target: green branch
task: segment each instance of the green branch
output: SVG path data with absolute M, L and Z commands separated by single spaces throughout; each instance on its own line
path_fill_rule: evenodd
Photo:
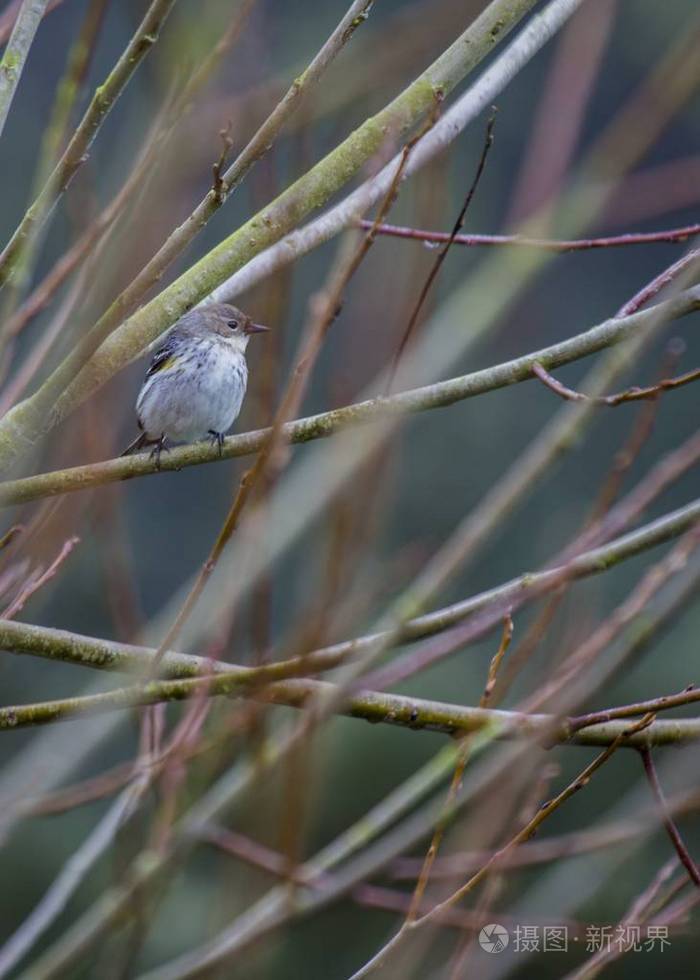
M 391 414 L 423 411 L 446 406 L 465 399 L 530 379 L 535 362 L 552 369 L 590 355 L 658 325 L 659 319 L 675 319 L 700 309 L 700 287 L 694 287 L 674 298 L 646 310 L 624 317 L 614 317 L 572 338 L 489 368 L 387 397 L 378 397 L 335 410 L 288 423 L 283 430 L 284 438 L 292 443 L 301 443 L 328 436 L 346 428 L 368 423 Z M 0 506 L 8 506 L 158 472 L 157 463 L 147 453 L 38 475 L 0 484 Z M 230 437 L 225 440 L 221 453 L 207 443 L 175 448 L 160 458 L 160 470 L 167 471 L 255 453 L 263 447 L 271 430 L 263 429 Z
M 579 720 L 561 720 L 553 716 L 471 707 L 372 691 L 363 691 L 346 699 L 337 713 L 345 716 L 417 730 L 429 730 L 457 736 L 487 728 L 498 738 L 546 738 L 547 742 L 562 742 L 579 745 L 608 745 L 629 729 L 629 721 L 616 719 L 582 728 Z M 198 694 L 208 697 L 249 695 L 258 700 L 300 708 L 322 692 L 332 693 L 334 685 L 323 681 L 303 679 L 276 682 L 264 688 L 250 691 L 246 683 L 241 683 L 240 670 L 235 668 L 206 677 L 151 682 L 97 694 L 25 705 L 0 708 L 0 731 L 72 720 L 102 712 L 172 701 L 187 700 Z M 656 722 L 646 730 L 625 739 L 623 744 L 633 747 L 682 743 L 700 738 L 700 718 Z M 685 692 L 681 699 L 659 698 L 649 704 L 626 706 L 618 710 L 624 718 L 700 700 L 700 691 Z

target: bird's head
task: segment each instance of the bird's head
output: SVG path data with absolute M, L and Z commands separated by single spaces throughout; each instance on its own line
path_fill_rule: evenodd
M 254 322 L 249 316 L 233 305 L 221 303 L 214 303 L 194 309 L 188 316 L 197 316 L 197 327 L 207 332 L 215 334 L 224 338 L 244 351 L 247 346 L 250 336 L 257 333 L 265 332 L 270 328 Z

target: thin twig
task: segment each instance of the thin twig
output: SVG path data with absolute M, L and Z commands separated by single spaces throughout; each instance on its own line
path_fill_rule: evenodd
M 457 234 L 464 225 L 467 212 L 472 201 L 484 170 L 489 152 L 493 144 L 493 133 L 497 111 L 494 106 L 487 124 L 483 146 L 474 177 L 457 218 L 444 246 L 440 251 L 422 287 L 417 300 L 396 351 L 388 375 L 386 389 L 387 393 L 391 390 L 401 358 L 411 338 L 426 299 L 437 277 Z M 376 225 L 372 230 L 373 235 L 378 231 Z
M 690 251 L 669 266 L 647 283 L 633 296 L 625 302 L 618 312 L 618 316 L 625 316 L 638 310 L 647 304 L 672 282 L 680 282 L 689 283 L 696 277 L 700 268 L 700 249 L 695 249 Z
M 629 472 L 652 433 L 661 403 L 660 399 L 652 399 L 642 405 L 627 437 L 621 447 L 615 453 L 612 465 L 598 492 L 586 521 L 588 528 L 602 521 L 617 498 L 625 476 Z M 666 347 L 657 377 L 662 378 L 674 371 L 685 349 L 685 342 L 679 338 L 673 338 Z
M 485 708 L 489 705 L 497 682 L 499 669 L 512 640 L 514 628 L 513 621 L 509 611 L 504 618 L 504 624 L 501 639 L 498 650 L 490 662 L 487 681 L 482 695 L 480 701 L 480 707 Z
M 382 223 L 376 229 L 375 233 L 380 236 L 386 236 L 421 241 L 436 244 L 449 243 L 470 247 L 481 246 L 511 246 L 543 249 L 554 252 L 567 252 L 663 243 L 683 243 L 700 233 L 700 224 L 693 224 L 671 229 L 642 233 L 626 233 L 614 236 L 585 238 L 569 240 L 541 239 L 518 235 L 501 235 L 453 234 L 445 232 L 420 230 L 411 227 L 399 226 Z M 370 223 L 365 219 L 360 219 L 359 226 L 367 229 Z
M 36 571 L 23 586 L 12 602 L 3 611 L 0 618 L 8 620 L 17 615 L 24 607 L 29 599 L 57 574 L 58 570 L 73 550 L 80 540 L 77 536 L 73 536 L 65 541 L 57 556 L 45 570 L 41 569 Z
M 225 187 L 223 175 L 225 165 L 233 144 L 231 133 L 232 125 L 230 119 L 225 129 L 221 129 L 219 135 L 222 142 L 222 147 L 220 155 L 217 161 L 212 166 L 212 174 L 213 178 L 212 189 L 216 202 L 220 205 L 224 203 L 225 197 Z
M 632 387 L 616 394 L 593 397 L 570 388 L 566 386 L 551 375 L 540 363 L 536 361 L 533 365 L 533 372 L 545 386 L 564 399 L 570 401 L 589 401 L 599 405 L 616 406 L 624 402 L 642 400 L 654 400 L 663 392 L 680 387 L 700 379 L 700 368 L 692 370 L 674 378 L 663 379 L 655 384 L 645 387 Z
M 509 859 L 506 868 L 515 870 L 535 865 L 546 864 L 600 850 L 617 847 L 626 841 L 648 830 L 649 825 L 657 826 L 658 810 L 656 806 L 630 819 L 614 820 L 594 829 L 568 832 L 523 844 Z M 451 879 L 473 873 L 492 855 L 488 849 L 473 851 L 469 850 L 453 853 L 437 860 L 433 870 L 433 876 L 436 880 Z M 414 880 L 420 872 L 422 861 L 418 858 L 401 856 L 394 861 L 390 869 L 392 879 L 397 881 Z M 694 812 L 700 807 L 700 793 L 696 792 L 694 796 L 683 795 L 672 799 L 670 808 L 674 814 Z
M 578 716 L 569 720 L 567 724 L 571 732 L 575 733 L 589 726 L 606 722 L 611 720 L 637 716 L 650 712 L 655 712 L 667 710 L 694 702 L 700 699 L 699 689 L 691 684 L 675 695 L 665 695 L 615 708 L 601 710 Z
M 686 869 L 693 884 L 700 889 L 700 870 L 690 854 L 682 838 L 679 830 L 669 810 L 658 776 L 650 748 L 644 747 L 639 749 L 645 772 L 651 788 L 661 811 L 664 825 L 681 862 Z

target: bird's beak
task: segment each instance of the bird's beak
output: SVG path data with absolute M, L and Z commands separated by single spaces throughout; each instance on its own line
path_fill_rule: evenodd
M 253 321 L 247 321 L 244 330 L 244 334 L 252 334 L 257 333 L 268 332 L 270 328 L 266 326 L 252 322 Z

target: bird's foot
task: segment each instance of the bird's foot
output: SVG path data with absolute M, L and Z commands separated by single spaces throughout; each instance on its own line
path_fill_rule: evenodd
M 155 441 L 155 445 L 150 454 L 150 459 L 155 459 L 156 470 L 160 470 L 161 466 L 160 465 L 161 454 L 163 450 L 169 452 L 169 448 L 167 444 L 167 440 L 165 434 L 161 434 L 161 436 Z
M 218 432 L 214 430 L 208 430 L 208 434 L 210 435 L 210 440 L 212 447 L 214 444 L 218 445 L 219 456 L 222 457 L 223 455 L 223 450 L 224 442 L 225 438 L 224 433 Z

